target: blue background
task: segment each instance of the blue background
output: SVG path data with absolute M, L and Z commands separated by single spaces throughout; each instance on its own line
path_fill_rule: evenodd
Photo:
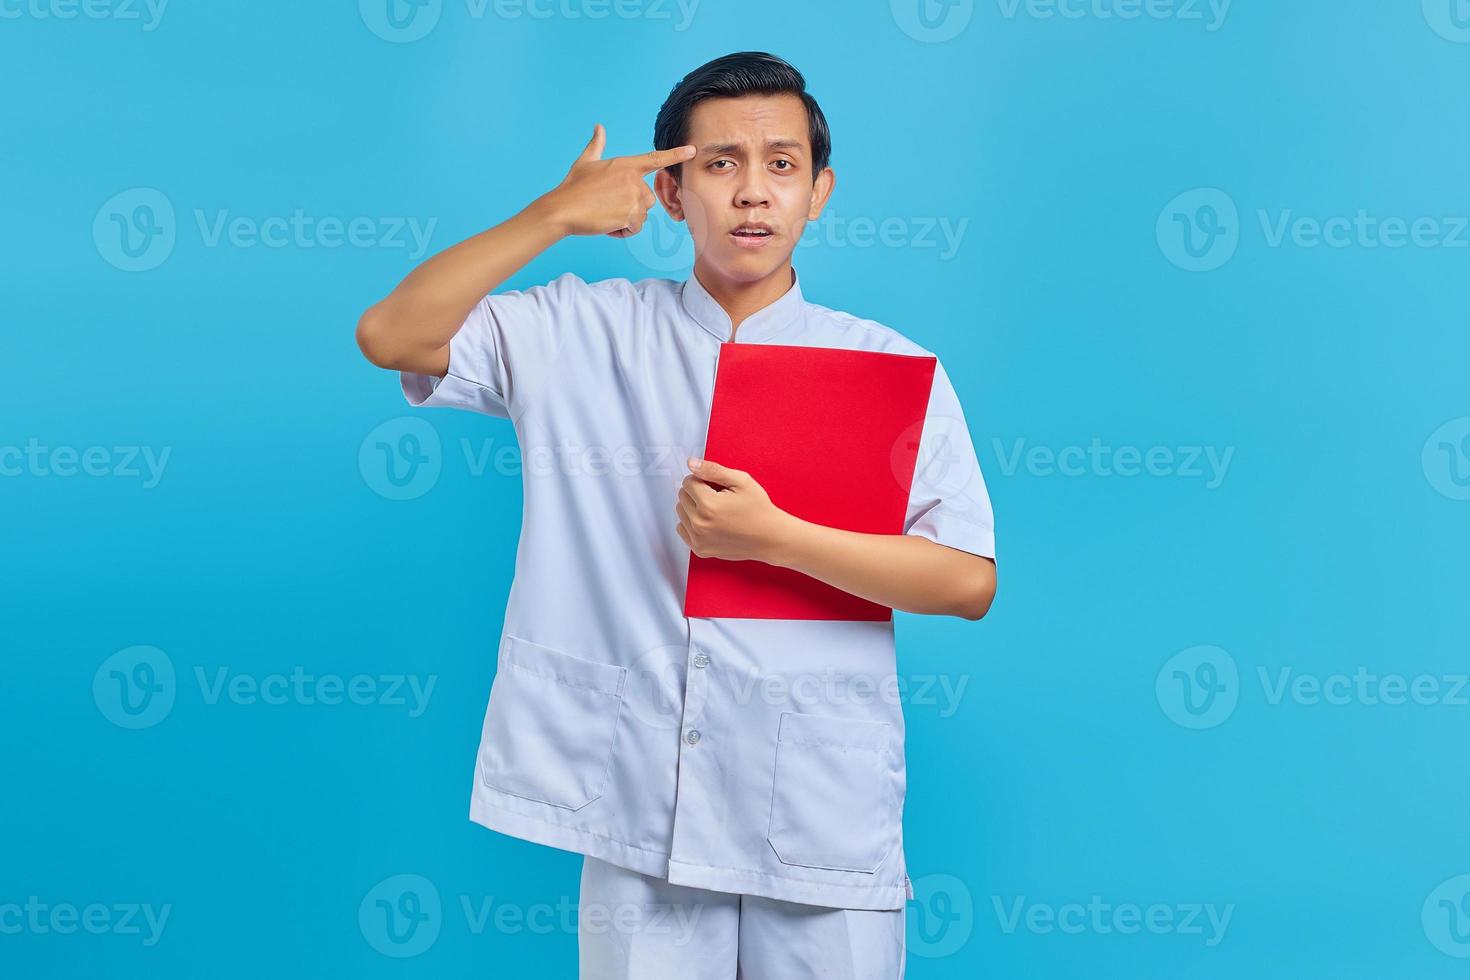
M 657 106 L 683 72 L 729 50 L 770 49 L 804 70 L 832 125 L 837 186 L 828 214 L 896 228 L 886 245 L 832 223 L 795 257 L 809 299 L 889 324 L 945 358 L 978 445 L 997 516 L 1000 596 L 982 623 L 900 616 L 900 674 L 965 685 L 960 700 L 908 704 L 911 977 L 1463 977 L 1470 944 L 1466 694 L 1447 696 L 1467 667 L 1464 615 L 1470 530 L 1465 243 L 1470 38 L 1445 2 L 1235 4 L 1222 19 L 1185 0 L 1127 20 L 1106 0 L 1070 18 L 999 0 L 917 7 L 703 0 L 691 17 L 651 0 L 594 20 L 592 0 L 485 10 L 447 0 L 395 34 L 379 1 L 170 3 L 152 29 L 143 6 L 64 18 L 64 0 L 28 0 L 0 21 L 3 401 L 0 447 L 98 448 L 97 477 L 2 456 L 4 684 L 0 686 L 0 972 L 12 977 L 573 976 L 575 931 L 474 923 L 462 904 L 522 913 L 575 900 L 580 858 L 487 832 L 466 819 L 473 762 L 518 535 L 520 477 L 464 455 L 515 445 L 509 422 L 460 413 L 418 413 L 440 442 L 433 485 L 399 501 L 361 449 L 376 426 L 407 427 L 397 379 L 363 361 L 352 338 L 356 318 L 420 258 L 385 234 L 390 217 L 433 221 L 432 251 L 499 222 L 559 180 L 597 121 L 608 126 L 610 155 L 647 150 Z M 261 679 L 298 669 L 315 676 L 434 679 L 428 707 L 210 699 L 197 674 Z M 666 228 L 650 224 L 647 250 L 601 237 L 559 243 L 510 281 L 685 274 Z M 209 239 L 198 219 L 288 217 L 298 208 L 314 219 L 371 219 L 376 244 L 330 248 L 308 237 L 281 247 Z M 1066 473 L 1013 451 L 1091 446 L 1205 448 L 1233 454 L 1218 486 L 1175 461 L 1150 476 L 1091 461 Z M 21 927 L 3 911 L 33 897 L 49 905 L 170 908 L 162 937 Z M 1271 238 L 1275 221 L 1359 214 L 1436 221 L 1440 243 L 1389 247 L 1366 231 L 1334 247 Z M 1341 705 L 1271 694 L 1282 672 L 1324 680 L 1359 669 L 1439 682 L 1440 697 L 1394 705 L 1355 688 Z M 132 729 L 111 685 L 113 655 L 141 644 L 149 664 L 175 671 L 174 699 L 154 725 Z M 442 904 L 415 949 L 396 948 L 374 921 L 372 897 L 403 874 L 423 876 Z M 1176 928 L 1119 935 L 1106 915 L 1076 931 L 1008 920 L 1014 906 L 1057 911 L 1092 901 L 1171 908 Z M 130 272 L 116 219 L 165 234 Z M 1224 936 L 1177 927 L 1190 904 L 1232 909 Z M 152 486 L 114 446 L 170 453 Z M 925 223 L 963 229 L 956 249 L 923 244 Z

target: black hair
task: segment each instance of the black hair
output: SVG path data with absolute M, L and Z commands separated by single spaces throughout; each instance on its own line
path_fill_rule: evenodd
M 692 110 L 699 102 L 710 98 L 789 94 L 798 96 L 806 107 L 813 164 L 813 180 L 828 165 L 831 152 L 831 138 L 826 119 L 815 98 L 807 91 L 805 78 L 795 67 L 777 56 L 762 52 L 739 52 L 720 57 L 693 70 L 674 86 L 657 115 L 654 131 L 654 149 L 667 149 L 687 144 Z M 675 178 L 681 176 L 682 163 L 672 168 Z

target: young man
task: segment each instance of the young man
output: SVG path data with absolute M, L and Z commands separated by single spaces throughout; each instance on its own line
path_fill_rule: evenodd
M 941 363 L 936 370 L 903 534 L 863 534 L 811 524 L 780 510 L 749 473 L 701 459 L 721 341 L 928 354 L 890 328 L 807 302 L 790 259 L 806 222 L 818 218 L 834 187 L 827 122 L 799 72 L 776 56 L 745 51 L 711 61 L 679 82 L 657 116 L 653 152 L 606 160 L 600 124 L 562 182 L 505 222 L 430 258 L 361 318 L 357 338 L 370 362 L 398 372 L 409 404 L 462 408 L 511 419 L 522 449 L 525 512 L 472 793 L 471 819 L 500 832 L 584 854 L 579 942 L 583 978 L 771 980 L 902 977 L 905 899 L 913 897 L 903 858 L 904 720 L 896 691 L 893 622 L 684 618 L 682 609 L 688 554 L 783 565 L 880 604 L 912 612 L 982 618 L 996 589 L 991 508 L 958 400 Z M 656 197 L 672 217 L 688 224 L 697 255 L 690 278 L 586 281 L 569 272 L 542 286 L 490 294 L 531 259 L 565 235 L 637 235 Z

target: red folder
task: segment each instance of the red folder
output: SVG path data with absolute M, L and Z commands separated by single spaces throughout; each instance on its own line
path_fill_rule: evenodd
M 704 456 L 716 463 L 749 472 L 778 507 L 806 521 L 866 533 L 902 533 L 936 362 L 934 357 L 843 349 L 727 342 L 721 344 Z M 686 617 L 881 621 L 891 619 L 892 609 L 843 591 L 797 571 L 754 560 L 734 561 L 690 555 L 684 611 Z

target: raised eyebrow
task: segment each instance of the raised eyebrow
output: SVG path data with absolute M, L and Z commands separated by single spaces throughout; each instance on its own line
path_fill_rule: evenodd
M 743 150 L 745 144 L 728 142 L 705 144 L 699 148 L 699 153 L 714 154 L 720 154 L 737 153 Z M 769 150 L 779 149 L 784 150 L 800 150 L 804 145 L 800 140 L 785 138 L 774 138 L 766 141 L 765 147 Z

